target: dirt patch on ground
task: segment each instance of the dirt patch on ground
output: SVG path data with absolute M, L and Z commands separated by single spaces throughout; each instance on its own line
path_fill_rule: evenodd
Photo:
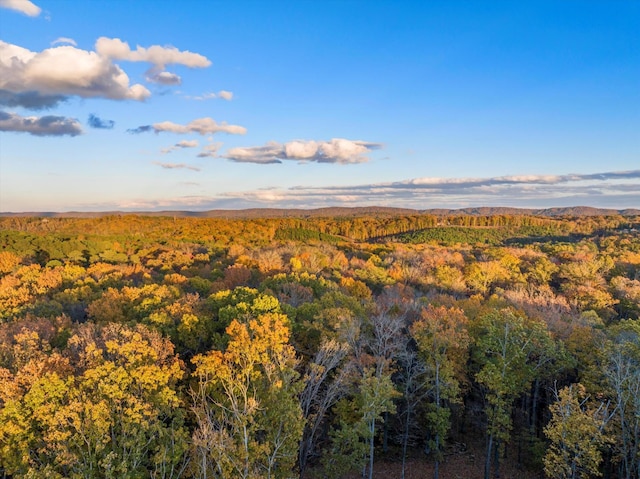
M 441 479 L 484 479 L 484 463 L 472 454 L 450 456 L 441 464 L 439 474 Z M 405 479 L 419 479 L 432 478 L 434 473 L 434 464 L 426 459 L 412 459 L 407 462 L 405 472 Z M 542 479 L 542 475 L 516 466 L 507 462 L 501 466 L 500 479 Z M 401 463 L 381 462 L 374 466 L 374 472 L 373 477 L 377 479 L 390 479 L 401 478 Z M 360 477 L 356 474 L 353 479 Z
M 481 441 L 472 444 L 460 443 L 449 449 L 444 460 L 440 465 L 439 475 L 441 479 L 484 479 L 484 445 Z M 500 471 L 500 479 L 543 479 L 544 475 L 541 471 L 531 470 L 518 463 L 516 454 L 512 451 L 508 451 L 507 457 L 501 460 Z M 429 479 L 434 477 L 434 462 L 418 451 L 412 451 L 412 456 L 406 460 L 405 479 Z M 377 479 L 400 479 L 402 475 L 402 464 L 400 459 L 386 458 L 376 458 L 373 477 Z M 361 474 L 353 473 L 344 476 L 344 479 L 361 479 Z

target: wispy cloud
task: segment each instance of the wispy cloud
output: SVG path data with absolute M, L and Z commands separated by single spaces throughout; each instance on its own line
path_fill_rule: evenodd
M 218 152 L 222 145 L 222 142 L 215 142 L 204 146 L 201 152 L 196 157 L 203 158 L 209 157 L 214 158 L 218 158 Z
M 65 37 L 60 37 L 55 40 L 51 42 L 51 46 L 54 46 L 60 44 L 68 44 L 77 47 L 77 42 L 71 38 Z
M 200 101 L 209 100 L 220 98 L 230 102 L 233 98 L 233 92 L 225 90 L 220 90 L 218 93 L 208 92 L 198 96 L 186 96 L 187 99 L 192 100 Z
M 4 8 L 13 10 L 24 14 L 28 16 L 34 17 L 38 16 L 41 12 L 41 8 L 36 5 L 32 2 L 28 0 L 0 0 L 0 8 Z
M 154 130 L 152 125 L 143 125 L 136 128 L 131 129 L 127 129 L 126 132 L 132 134 L 138 134 L 150 132 Z
M 381 148 L 382 144 L 357 140 L 333 139 L 329 141 L 297 140 L 282 144 L 277 142 L 271 142 L 263 146 L 253 147 L 240 147 L 229 149 L 223 157 L 235 162 L 265 164 L 282 163 L 283 160 L 292 160 L 301 163 L 309 162 L 346 164 L 353 163 L 362 163 L 369 160 L 366 154 Z
M 90 114 L 87 123 L 91 128 L 100 129 L 111 129 L 115 126 L 115 122 L 112 120 L 105 120 L 100 118 L 94 114 Z
M 76 136 L 82 134 L 82 129 L 80 124 L 77 120 L 60 116 L 24 117 L 16 114 L 0 111 L 0 131 L 11 132 L 23 132 L 38 136 Z
M 171 163 L 157 162 L 153 162 L 153 164 L 154 164 L 161 167 L 165 169 L 186 169 L 194 171 L 201 171 L 201 169 L 197 167 L 189 165 L 182 163 Z
M 177 149 L 194 148 L 198 146 L 199 144 L 197 140 L 183 140 L 169 147 L 163 148 L 161 151 L 162 154 L 166 154 L 171 152 Z
M 185 125 L 178 124 L 170 121 L 166 121 L 149 125 L 143 125 L 136 128 L 127 130 L 130 133 L 142 133 L 152 131 L 156 133 L 165 132 L 170 132 L 179 134 L 196 133 L 203 135 L 219 133 L 221 132 L 231 134 L 246 134 L 246 128 L 236 125 L 230 125 L 225 122 L 218 123 L 210 117 L 207 117 L 194 120 Z

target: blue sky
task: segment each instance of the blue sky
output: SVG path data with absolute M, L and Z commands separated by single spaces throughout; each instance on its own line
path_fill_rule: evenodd
M 204 210 L 213 208 L 358 206 L 381 205 L 422 209 L 479 206 L 545 207 L 581 205 L 617 208 L 640 207 L 640 4 L 637 0 L 591 1 L 394 2 L 390 1 L 244 1 L 0 0 L 0 211 Z

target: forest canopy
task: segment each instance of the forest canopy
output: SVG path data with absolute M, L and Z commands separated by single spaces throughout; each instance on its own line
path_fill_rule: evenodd
M 417 467 L 437 477 L 458 459 L 465 460 L 472 477 L 490 477 L 514 466 L 530 477 L 575 478 L 598 476 L 629 479 L 640 476 L 640 216 L 437 215 L 414 213 L 368 215 L 231 219 L 113 215 L 91 218 L 0 217 L 0 475 L 13 478 L 205 478 L 372 477 L 380 463 L 391 463 L 403 477 Z

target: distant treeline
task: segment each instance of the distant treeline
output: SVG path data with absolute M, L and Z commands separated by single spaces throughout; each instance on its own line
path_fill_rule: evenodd
M 202 243 L 213 243 L 227 244 L 234 241 L 246 243 L 264 243 L 288 235 L 298 236 L 302 239 L 311 239 L 311 231 L 357 241 L 365 241 L 440 227 L 491 228 L 504 228 L 506 233 L 492 236 L 488 233 L 465 233 L 478 234 L 481 242 L 487 239 L 497 240 L 500 236 L 507 238 L 513 233 L 524 236 L 549 235 L 592 234 L 598 231 L 611 231 L 640 225 L 639 217 L 607 216 L 593 216 L 554 218 L 519 215 L 491 215 L 487 216 L 455 215 L 450 216 L 416 215 L 343 217 L 239 219 L 150 217 L 130 215 L 93 218 L 58 218 L 12 217 L 0 218 L 0 229 L 38 234 L 47 233 L 59 233 L 61 238 L 79 235 L 121 236 L 132 237 L 144 235 L 146 239 L 187 240 Z M 425 233 L 427 239 L 432 233 Z M 327 237 L 327 241 L 334 241 Z

